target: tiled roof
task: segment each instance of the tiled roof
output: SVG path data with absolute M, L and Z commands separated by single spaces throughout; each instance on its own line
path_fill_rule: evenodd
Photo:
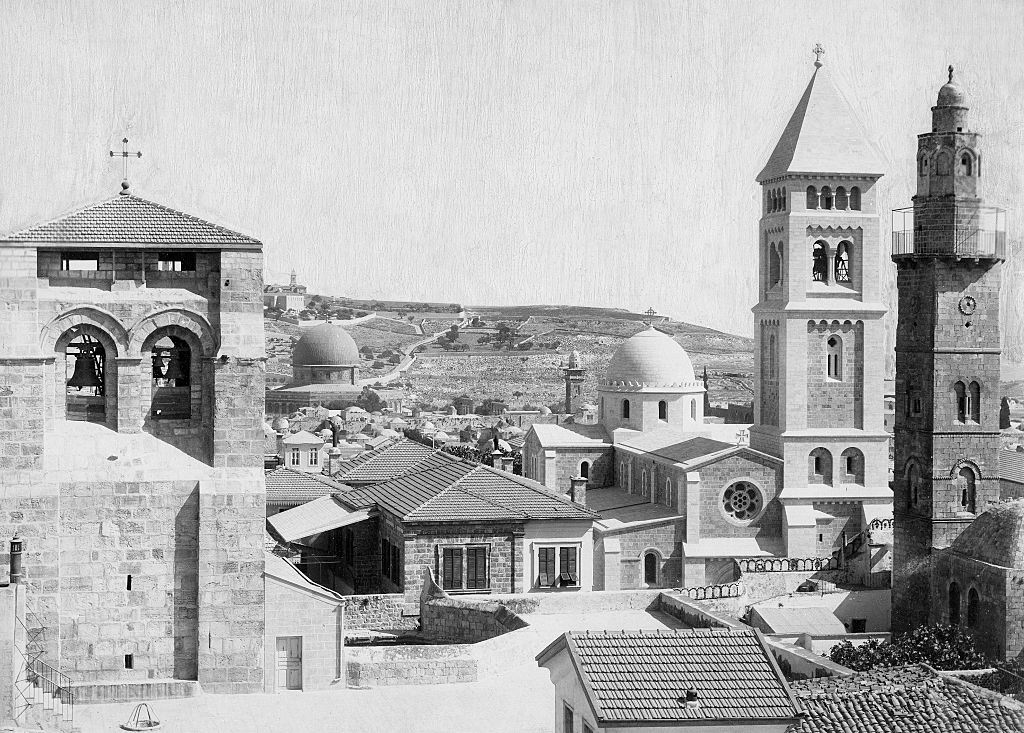
M 110 199 L 86 207 L 68 215 L 4 236 L 0 241 L 143 245 L 148 244 L 167 246 L 181 245 L 192 248 L 206 246 L 261 247 L 258 240 L 182 212 L 133 195 L 117 195 Z
M 429 468 L 458 461 L 454 457 L 435 450 L 416 441 L 404 438 L 389 439 L 377 447 L 351 459 L 340 463 L 332 475 L 336 479 L 345 483 L 369 484 L 378 483 L 392 479 L 414 470 Z
M 301 504 L 346 489 L 343 485 L 321 474 L 303 472 L 286 467 L 279 467 L 266 474 L 266 502 L 271 505 L 292 504 Z
M 567 632 L 536 657 L 540 665 L 560 650 L 567 648 L 600 725 L 614 727 L 616 723 L 626 721 L 630 724 L 685 721 L 795 721 L 799 711 L 780 672 L 758 632 L 751 630 L 712 629 L 666 631 L 610 631 L 594 633 Z M 698 704 L 690 707 L 684 703 L 688 688 L 696 691 Z
M 694 437 L 658 446 L 650 444 L 643 440 L 643 435 L 636 438 L 628 438 L 621 441 L 622 445 L 644 451 L 655 456 L 676 462 L 686 462 L 735 447 L 734 445 L 704 437 Z
M 859 733 L 863 732 L 908 733 L 930 733 L 937 730 L 946 733 L 999 733 L 1024 731 L 1024 705 L 1004 696 L 934 670 L 926 665 L 908 665 L 855 674 L 794 682 L 791 687 L 807 716 L 791 729 L 791 733 Z
M 766 165 L 756 178 L 760 182 L 790 173 L 817 173 L 881 175 L 886 168 L 858 116 L 834 84 L 826 65 L 816 70 L 797 105 Z
M 287 445 L 323 445 L 325 441 L 320 437 L 305 430 L 301 430 L 288 436 L 283 439 L 283 443 Z
M 337 496 L 352 507 L 382 506 L 406 521 L 487 521 L 549 519 L 596 519 L 598 515 L 534 481 L 489 467 L 462 461 L 450 461 L 434 468 L 414 471 L 387 482 L 350 490 Z
M 1024 484 L 1024 451 L 1008 450 L 1004 450 L 999 453 L 1000 467 L 1000 478 L 1017 483 Z

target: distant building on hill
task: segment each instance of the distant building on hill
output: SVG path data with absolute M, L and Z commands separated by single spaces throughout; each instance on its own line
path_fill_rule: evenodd
M 292 269 L 289 285 L 284 286 L 269 284 L 264 287 L 264 308 L 276 308 L 283 311 L 292 310 L 298 311 L 304 309 L 307 297 L 305 285 L 297 284 L 297 273 Z

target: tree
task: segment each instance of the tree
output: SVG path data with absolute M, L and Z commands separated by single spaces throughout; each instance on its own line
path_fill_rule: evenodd
M 448 331 L 448 338 L 453 342 L 458 339 L 459 333 L 459 328 L 457 324 L 453 324 Z
M 1000 405 L 999 416 L 999 425 L 1000 429 L 1005 429 L 1011 427 L 1010 416 L 1010 409 L 1008 400 L 1006 397 L 1002 397 Z
M 833 647 L 828 656 L 832 661 L 857 671 L 865 671 L 878 667 L 886 667 L 920 663 L 925 663 L 939 670 L 978 669 L 988 666 L 986 659 L 975 647 L 971 636 L 962 627 L 936 624 L 918 627 L 889 641 L 870 640 L 856 647 L 847 639 Z
M 369 412 L 382 411 L 387 405 L 377 392 L 369 387 L 364 386 L 356 403 L 359 407 Z

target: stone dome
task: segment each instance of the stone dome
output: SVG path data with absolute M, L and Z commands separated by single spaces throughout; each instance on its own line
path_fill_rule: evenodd
M 288 432 L 289 428 L 289 422 L 287 418 L 283 417 L 276 417 L 271 424 L 272 429 L 277 432 Z
M 955 552 L 1001 567 L 1024 569 L 1024 500 L 1015 500 L 992 505 L 975 519 L 969 526 L 954 542 L 952 547 Z
M 653 387 L 666 388 L 693 387 L 696 380 L 691 360 L 683 348 L 670 336 L 651 327 L 632 336 L 612 356 L 606 372 L 605 385 L 615 387 Z
M 310 329 L 303 334 L 292 350 L 292 366 L 326 366 L 359 365 L 359 352 L 356 343 L 344 328 L 333 323 L 325 323 Z
M 949 81 L 941 87 L 938 93 L 936 105 L 940 107 L 947 106 L 967 107 L 967 103 L 966 96 L 962 89 L 953 79 L 953 67 L 949 66 Z

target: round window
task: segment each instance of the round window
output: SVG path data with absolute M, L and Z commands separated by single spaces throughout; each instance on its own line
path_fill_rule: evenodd
M 763 507 L 763 499 L 759 490 L 753 485 L 747 482 L 741 481 L 728 487 L 723 494 L 723 509 L 728 517 L 741 522 L 748 522 L 758 515 Z

